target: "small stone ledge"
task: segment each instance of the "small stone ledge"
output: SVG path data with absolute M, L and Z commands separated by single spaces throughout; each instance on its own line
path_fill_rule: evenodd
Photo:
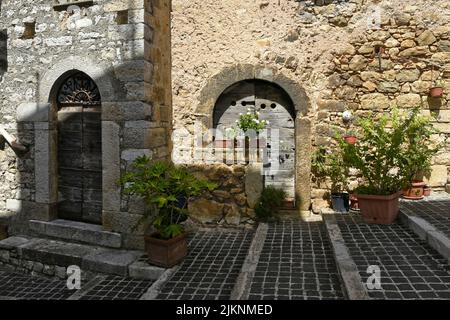
M 92 224 L 57 219 L 49 222 L 36 220 L 29 220 L 30 229 L 41 235 L 55 238 L 68 240 L 100 246 L 114 248 L 120 248 L 122 244 L 122 238 L 120 234 L 103 230 L 101 226 Z
M 110 249 L 100 247 L 77 244 L 37 238 L 28 238 L 15 236 L 6 239 L 0 242 L 0 266 L 7 267 L 15 271 L 24 273 L 39 274 L 54 277 L 62 278 L 67 278 L 67 267 L 74 265 L 79 266 L 83 273 L 87 276 L 98 274 L 110 274 L 139 279 L 157 280 L 165 270 L 148 264 L 141 251 L 137 251 Z
M 230 300 L 247 300 L 249 296 L 252 281 L 260 258 L 261 253 L 263 249 L 265 240 L 267 236 L 268 229 L 268 225 L 265 223 L 260 223 L 256 231 L 249 249 L 246 258 L 236 281 L 234 287 L 230 296 Z
M 450 239 L 444 234 L 429 223 L 426 220 L 408 213 L 401 211 L 400 214 L 400 219 L 404 225 L 405 225 L 417 235 L 418 235 L 420 239 L 426 241 L 430 246 L 441 254 L 450 264 Z
M 38 103 L 26 102 L 28 103 L 23 103 L 18 106 L 16 113 L 16 120 L 19 122 L 48 122 L 50 118 L 51 109 L 51 105 L 48 103 Z
M 350 255 L 339 228 L 336 222 L 336 217 L 332 214 L 325 214 L 323 217 L 332 246 L 335 259 L 339 273 L 341 277 L 345 292 L 350 300 L 366 300 L 370 299 L 359 273 L 356 265 Z

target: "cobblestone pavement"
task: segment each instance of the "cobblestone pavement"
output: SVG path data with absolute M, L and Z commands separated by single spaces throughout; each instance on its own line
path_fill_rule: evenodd
M 74 292 L 67 289 L 66 282 L 61 280 L 38 277 L 23 274 L 0 271 L 0 299 L 5 298 L 27 300 L 64 300 L 70 297 Z
M 321 222 L 284 221 L 274 224 L 270 224 L 267 235 L 251 287 L 249 299 L 328 299 L 340 299 L 344 298 L 325 225 Z
M 225 300 L 229 298 L 246 256 L 251 243 L 254 231 L 205 231 L 197 233 L 189 239 L 189 252 L 188 256 L 180 266 L 177 272 L 166 282 L 157 298 L 158 299 L 189 299 L 200 300 L 204 299 L 213 300 Z
M 347 214 L 345 215 L 336 215 L 337 222 L 350 253 L 357 266 L 362 280 L 366 281 L 370 275 L 367 271 L 368 266 L 373 265 L 379 266 L 381 271 L 381 282 L 382 290 L 369 290 L 369 297 L 377 299 L 450 299 L 450 267 L 440 255 L 402 225 L 397 223 L 392 225 L 370 225 L 363 222 L 359 214 Z
M 401 210 L 406 213 L 414 215 L 424 219 L 425 220 L 448 237 L 450 238 L 450 198 L 447 200 L 432 200 L 410 201 L 402 201 L 401 206 Z

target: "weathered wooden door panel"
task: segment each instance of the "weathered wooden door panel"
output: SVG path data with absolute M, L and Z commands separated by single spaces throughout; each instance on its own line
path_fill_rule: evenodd
M 60 218 L 95 223 L 101 223 L 102 201 L 102 173 L 101 150 L 101 115 L 100 108 L 68 107 L 63 107 L 58 114 L 58 142 L 59 190 L 58 213 Z
M 236 126 L 235 121 L 239 118 L 239 114 L 247 112 L 248 107 L 254 107 L 256 111 L 260 111 L 260 119 L 269 121 L 267 133 L 268 134 L 266 154 L 264 157 L 264 167 L 265 185 L 272 185 L 276 187 L 284 189 L 287 193 L 289 198 L 295 199 L 295 113 L 291 99 L 281 88 L 269 82 L 256 80 L 249 80 L 240 82 L 230 87 L 221 95 L 216 104 L 214 112 L 214 128 L 226 128 Z

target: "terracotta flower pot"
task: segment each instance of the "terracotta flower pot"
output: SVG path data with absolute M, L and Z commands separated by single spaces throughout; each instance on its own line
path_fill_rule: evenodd
M 218 148 L 232 148 L 234 145 L 234 141 L 232 140 L 215 140 L 214 143 L 215 147 Z
M 423 195 L 427 197 L 431 195 L 431 191 L 432 191 L 431 187 L 425 186 L 423 190 Z
M 430 97 L 437 98 L 442 97 L 443 95 L 443 87 L 432 87 L 434 88 L 430 88 L 429 93 Z
M 187 245 L 186 234 L 183 234 L 177 237 L 167 240 L 165 240 L 158 238 L 156 233 L 149 236 L 148 235 L 144 236 L 145 242 L 145 247 L 148 257 L 149 263 L 158 266 L 166 268 L 170 268 L 181 262 L 185 258 L 187 254 Z
M 350 208 L 353 210 L 359 210 L 359 207 L 357 194 L 350 194 Z
M 354 145 L 356 143 L 357 139 L 357 137 L 355 136 L 345 136 L 344 139 L 348 144 Z
M 358 201 L 362 216 L 365 222 L 371 224 L 392 224 L 397 217 L 399 209 L 399 198 L 402 192 L 399 192 L 394 194 L 385 196 L 383 195 L 364 195 L 358 194 Z
M 421 181 L 416 181 L 411 183 L 411 187 L 408 189 L 404 189 L 403 192 L 403 197 L 406 199 L 414 200 L 418 200 L 422 199 L 424 195 L 424 191 L 425 183 Z

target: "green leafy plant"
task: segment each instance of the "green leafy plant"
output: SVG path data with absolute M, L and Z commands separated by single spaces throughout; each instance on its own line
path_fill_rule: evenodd
M 265 221 L 269 220 L 273 218 L 273 214 L 277 211 L 277 208 L 281 207 L 283 203 L 286 198 L 286 193 L 284 190 L 276 188 L 272 186 L 267 186 L 262 192 L 258 202 L 255 208 L 255 212 L 257 219 L 261 221 Z
M 360 135 L 358 147 L 345 142 L 339 134 L 336 139 L 339 145 L 343 163 L 348 168 L 354 168 L 358 170 L 364 181 L 355 191 L 360 194 L 387 195 L 396 193 L 407 185 L 418 171 L 427 169 L 430 164 L 431 157 L 438 149 L 432 147 L 431 134 L 435 131 L 428 119 L 420 115 L 420 108 L 415 108 L 407 114 L 401 114 L 395 106 L 389 114 L 384 114 L 378 118 L 371 115 L 360 119 L 358 123 L 360 127 Z
M 319 181 L 323 181 L 327 177 L 329 177 L 331 181 L 331 192 L 335 193 L 339 193 L 347 190 L 348 182 L 349 168 L 344 164 L 344 160 L 341 152 L 337 151 L 328 151 L 324 147 L 320 147 L 313 155 L 312 160 L 312 172 L 315 178 Z
M 120 179 L 120 183 L 123 188 L 123 193 L 129 195 L 135 195 L 144 199 L 146 203 L 152 210 L 144 212 L 143 216 L 138 222 L 135 228 L 142 224 L 149 223 L 156 229 L 162 239 L 170 239 L 176 237 L 184 232 L 183 226 L 179 223 L 188 215 L 187 205 L 190 198 L 199 195 L 208 190 L 211 191 L 218 187 L 216 184 L 208 181 L 198 179 L 185 168 L 164 162 L 157 162 L 152 164 L 148 157 L 144 156 L 135 159 L 132 165 L 132 169 L 124 174 Z
M 236 120 L 237 126 L 240 130 L 241 129 L 244 133 L 250 130 L 254 130 L 257 134 L 261 131 L 264 130 L 269 123 L 269 121 L 259 119 L 259 112 L 255 111 L 253 108 L 249 108 L 247 113 L 243 114 L 240 114 L 240 116 L 238 120 Z

